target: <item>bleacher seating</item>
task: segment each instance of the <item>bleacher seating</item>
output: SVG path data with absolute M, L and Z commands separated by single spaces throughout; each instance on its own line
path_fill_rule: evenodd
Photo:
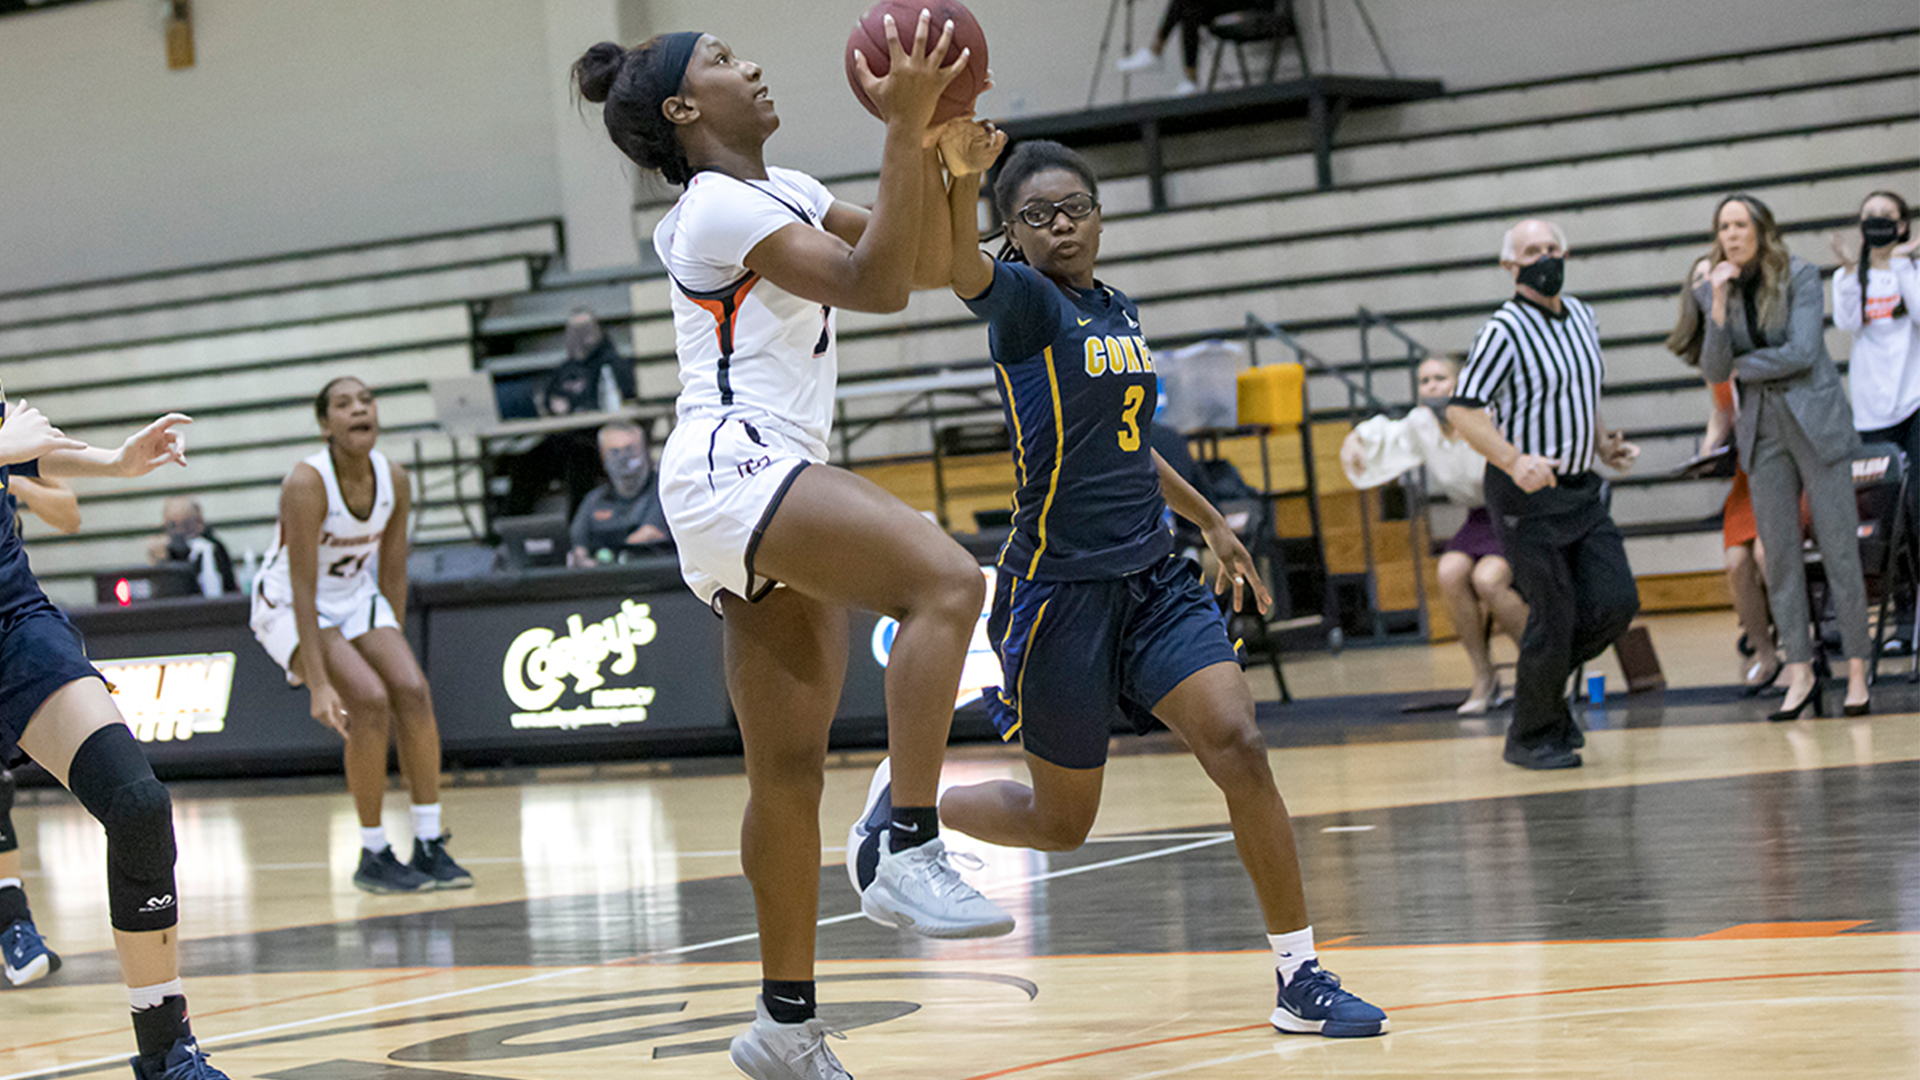
M 169 470 L 133 483 L 81 481 L 84 529 L 71 538 L 34 530 L 30 558 L 51 596 L 66 604 L 92 603 L 92 573 L 145 561 L 145 538 L 157 532 L 166 495 L 195 494 L 237 558 L 270 545 L 281 480 L 296 460 L 318 447 L 310 399 L 329 378 L 352 373 L 380 391 L 385 451 L 406 465 L 418 465 L 415 539 L 466 536 L 465 518 L 451 500 L 449 441 L 435 430 L 426 379 L 469 372 L 473 365 L 472 307 L 495 297 L 525 293 L 561 249 L 558 223 L 544 220 L 0 296 L 0 370 L 15 401 L 24 396 L 76 437 L 109 447 L 163 410 L 178 409 L 196 418 L 187 432 L 190 471 Z

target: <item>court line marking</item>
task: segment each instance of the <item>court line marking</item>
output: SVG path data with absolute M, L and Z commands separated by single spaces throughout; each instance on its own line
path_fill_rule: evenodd
M 1813 978 L 1920 973 L 1920 967 L 1801 972 L 1782 972 L 1562 988 L 1432 1002 L 1397 1005 L 1388 1008 L 1389 1014 L 1415 1010 L 1577 994 L 1791 978 Z M 1016 1066 L 973 1076 L 966 1080 L 988 1080 L 1112 1054 L 1219 1036 L 1243 1033 L 1272 1028 L 1269 1023 L 1258 1023 L 1114 1046 Z M 1404 1033 L 1390 1031 L 1385 1038 Z M 1301 1045 L 1323 1045 L 1302 1041 Z
M 635 964 L 651 959 L 713 949 L 758 939 L 758 932 L 656 951 L 595 965 L 573 967 L 395 1002 L 198 1039 L 203 1048 L 214 1048 L 225 1042 L 247 1039 L 312 1025 L 327 1023 L 535 983 L 620 966 Z M 1231 833 L 1175 846 L 1057 870 L 995 885 L 995 891 L 1067 877 L 1177 854 L 1227 842 Z M 0 1080 L 27 1080 L 49 1074 L 82 1072 L 110 1065 L 124 1065 L 126 1055 L 114 1055 L 0 1076 Z M 818 920 L 817 926 L 824 927 L 865 918 L 859 911 Z M 451 968 L 444 970 L 451 974 L 463 969 Z

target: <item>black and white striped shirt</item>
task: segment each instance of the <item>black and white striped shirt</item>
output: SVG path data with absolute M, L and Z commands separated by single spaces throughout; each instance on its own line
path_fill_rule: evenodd
M 1571 296 L 1562 296 L 1563 313 L 1559 315 L 1518 295 L 1501 306 L 1480 331 L 1459 378 L 1454 403 L 1488 408 L 1505 436 L 1520 452 L 1557 461 L 1557 473 L 1570 475 L 1592 470 L 1596 454 L 1596 414 L 1604 371 L 1596 322 L 1589 306 Z

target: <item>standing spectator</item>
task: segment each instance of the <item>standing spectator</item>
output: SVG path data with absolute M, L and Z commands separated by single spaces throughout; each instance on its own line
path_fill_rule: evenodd
M 190 563 L 195 569 L 197 582 L 202 595 L 210 598 L 240 592 L 231 557 L 224 544 L 206 523 L 201 505 L 193 497 L 175 496 L 167 499 L 163 505 L 163 533 L 149 541 L 149 563 L 180 562 Z
M 1920 464 L 1920 317 L 1920 276 L 1912 259 L 1920 243 L 1911 237 L 1910 211 L 1905 200 L 1892 192 L 1876 191 L 1861 204 L 1859 238 L 1836 233 L 1832 244 L 1840 266 L 1833 279 L 1833 316 L 1836 327 L 1852 334 L 1849 375 L 1854 422 L 1864 441 L 1893 443 L 1904 450 L 1910 465 Z M 1887 648 L 1903 653 L 1914 646 L 1914 596 L 1903 592 L 1897 613 L 1898 639 Z M 1909 522 L 1920 523 L 1920 487 L 1909 484 Z
M 1220 15 L 1261 6 L 1253 0 L 1170 0 L 1151 45 L 1142 46 L 1117 61 L 1116 66 L 1121 73 L 1132 73 L 1158 69 L 1163 64 L 1163 54 L 1168 41 L 1177 26 L 1181 36 L 1183 76 L 1172 92 L 1178 97 L 1198 93 L 1197 73 L 1201 30 Z
M 1744 674 L 1747 692 L 1755 695 L 1775 683 L 1781 671 L 1763 572 L 1763 546 L 1759 543 L 1747 473 L 1735 462 L 1733 484 L 1723 508 L 1723 550 L 1725 570 L 1738 621 L 1755 661 Z M 1692 292 L 1706 282 L 1713 261 L 1703 256 L 1694 263 L 1686 283 L 1681 286 L 1678 320 L 1665 345 L 1691 367 L 1698 368 L 1705 330 L 1701 311 Z M 1728 447 L 1732 441 L 1737 405 L 1733 380 L 1709 384 L 1712 405 L 1699 452 L 1702 458 Z
M 671 541 L 670 532 L 659 497 L 645 430 L 631 423 L 617 420 L 601 427 L 598 434 L 599 450 L 609 481 L 594 488 L 582 501 L 570 525 L 571 548 L 568 564 L 578 567 L 615 560 L 623 551 Z
M 1431 356 L 1418 367 L 1419 404 L 1401 421 L 1378 415 L 1358 425 L 1343 442 L 1340 459 L 1347 476 L 1358 488 L 1378 487 L 1415 468 L 1425 467 L 1429 480 L 1455 505 L 1468 510 L 1467 519 L 1448 542 L 1436 568 L 1439 586 L 1474 672 L 1473 688 L 1457 712 L 1464 716 L 1483 715 L 1499 701 L 1499 684 L 1489 651 L 1489 621 L 1518 644 L 1528 619 L 1528 607 L 1513 587 L 1513 574 L 1484 501 L 1484 480 L 1487 462 L 1444 417 L 1456 390 L 1461 366 L 1459 360 Z
M 1561 292 L 1567 247 L 1562 230 L 1545 220 L 1525 220 L 1508 229 L 1501 248 L 1500 265 L 1514 277 L 1516 291 L 1479 332 L 1447 412 L 1449 421 L 1486 460 L 1485 495 L 1518 592 L 1530 609 L 1516 667 L 1515 713 L 1506 738 L 1505 761 L 1530 769 L 1578 768 L 1585 739 L 1566 700 L 1568 678 L 1577 667 L 1601 653 L 1626 630 L 1638 608 L 1637 589 L 1620 533 L 1609 515 L 1607 489 L 1593 468 L 1596 460 L 1619 472 L 1629 469 L 1639 450 L 1602 424 L 1598 403 L 1604 370 L 1595 320 L 1589 306 Z
M 1824 342 L 1824 304 L 1818 267 L 1788 254 L 1770 210 L 1756 198 L 1737 194 L 1722 199 L 1714 214 L 1713 269 L 1693 295 L 1708 316 L 1701 352 L 1701 368 L 1710 383 L 1735 378 L 1740 406 L 1735 424 L 1740 460 L 1750 477 L 1758 533 L 1764 549 L 1771 606 L 1789 681 L 1785 700 L 1773 720 L 1795 719 L 1811 700 L 1818 716 L 1823 708 L 1812 666 L 1810 623 L 1798 504 L 1805 491 L 1848 662 L 1847 715 L 1864 715 L 1870 708 L 1865 666 L 1872 647 L 1856 532 L 1859 519 L 1849 463 L 1859 443 L 1841 381 Z

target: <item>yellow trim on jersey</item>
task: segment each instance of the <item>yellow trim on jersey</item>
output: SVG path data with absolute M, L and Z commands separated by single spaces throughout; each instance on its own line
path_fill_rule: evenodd
M 1017 412 L 1016 397 L 1005 369 L 995 364 L 996 374 L 1004 385 L 1004 395 L 1015 429 L 1016 462 L 1018 474 L 1018 480 L 1012 501 L 1012 513 L 1015 521 L 1019 512 L 1019 490 L 1027 483 L 1027 472 L 1024 454 L 1024 441 L 1021 422 Z M 1003 544 L 1000 555 L 996 560 L 996 565 L 1000 565 L 1013 538 L 1012 531 Z
M 1016 722 L 1003 737 L 1003 741 L 1010 741 L 1012 736 L 1020 730 L 1024 723 L 1024 679 L 1027 668 L 1030 663 L 1034 639 L 1038 628 L 1051 601 L 1050 597 L 1041 604 L 1029 629 L 1021 660 L 1020 671 L 1016 681 L 1015 696 Z
M 1064 455 L 1064 430 L 1061 398 L 1052 348 L 1048 345 L 1043 354 L 1050 383 L 1056 438 L 1056 456 L 1050 480 L 1050 485 L 1039 516 L 1037 545 L 1026 576 L 1030 578 L 1037 572 L 1037 565 L 1045 550 L 1047 541 L 1046 530 L 1047 519 L 1057 491 Z

